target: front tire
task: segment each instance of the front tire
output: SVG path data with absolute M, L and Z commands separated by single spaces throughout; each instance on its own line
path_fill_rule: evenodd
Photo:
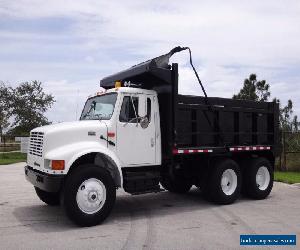
M 245 169 L 244 179 L 244 186 L 245 194 L 249 197 L 255 199 L 265 199 L 270 193 L 272 189 L 273 185 L 273 177 L 274 173 L 273 168 L 270 163 L 266 158 L 255 158 L 257 159 L 252 159 Z
M 81 226 L 93 226 L 99 224 L 107 218 L 111 211 L 114 205 L 116 197 L 116 189 L 115 184 L 109 172 L 105 169 L 101 167 L 90 164 L 78 166 L 67 179 L 64 190 L 64 197 L 63 197 L 65 212 L 72 221 Z
M 58 191 L 57 193 L 47 192 L 37 187 L 34 187 L 37 195 L 40 199 L 42 201 L 47 204 L 51 206 L 55 206 L 60 204 L 60 194 Z
M 221 161 L 216 162 L 214 168 L 210 174 L 207 182 L 204 188 L 204 194 L 206 198 L 216 203 L 221 204 L 231 204 L 239 197 L 241 188 L 241 174 L 240 169 L 236 162 L 230 159 L 226 159 Z

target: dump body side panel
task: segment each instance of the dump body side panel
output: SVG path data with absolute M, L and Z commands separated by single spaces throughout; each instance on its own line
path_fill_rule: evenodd
M 211 147 L 249 146 L 252 145 L 271 145 L 277 154 L 279 144 L 278 139 L 279 128 L 278 125 L 278 104 L 271 102 L 259 102 L 239 100 L 235 100 L 223 98 L 207 98 L 207 100 L 203 97 L 178 95 L 177 99 L 175 127 L 175 142 L 178 148 Z

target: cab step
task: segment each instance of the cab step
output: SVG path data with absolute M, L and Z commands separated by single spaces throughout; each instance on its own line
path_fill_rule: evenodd
M 139 169 L 135 168 L 131 168 L 123 169 L 123 176 L 124 182 L 123 187 L 125 191 L 131 194 L 138 195 L 136 194 L 141 194 L 154 192 L 158 192 L 162 191 L 160 186 L 159 183 L 160 177 L 160 173 L 156 168 L 152 169 L 148 167 L 149 168 L 141 168 Z

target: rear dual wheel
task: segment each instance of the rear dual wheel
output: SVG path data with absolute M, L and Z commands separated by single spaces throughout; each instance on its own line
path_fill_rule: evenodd
M 241 184 L 243 187 L 243 192 L 249 197 L 255 199 L 265 199 L 270 193 L 273 186 L 273 168 L 270 163 L 266 158 L 255 158 L 249 160 L 247 164 L 244 166 L 243 177 L 243 183 L 242 185 L 242 177 L 240 169 L 238 165 L 235 161 L 228 159 L 216 162 L 214 168 L 210 174 L 208 180 L 205 184 L 202 189 L 206 198 L 220 204 L 231 204 L 239 197 L 241 189 Z
M 263 199 L 267 197 L 270 193 L 272 189 L 273 185 L 273 168 L 270 163 L 266 158 L 254 158 L 256 159 L 251 159 L 249 163 L 245 167 L 244 173 L 243 190 L 246 195 L 247 196 L 254 199 Z
M 240 169 L 236 162 L 230 159 L 224 159 L 226 160 L 221 160 L 215 163 L 214 168 L 211 172 L 207 181 L 203 188 L 204 196 L 210 200 L 219 204 L 230 204 L 234 202 L 238 198 L 240 194 L 241 184 L 241 174 Z

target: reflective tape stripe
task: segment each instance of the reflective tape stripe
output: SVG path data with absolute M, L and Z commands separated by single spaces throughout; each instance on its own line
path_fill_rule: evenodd
M 248 146 L 246 147 L 233 147 L 228 149 L 231 151 L 246 151 L 261 150 L 269 150 L 272 148 L 269 146 Z
M 173 154 L 185 154 L 200 153 L 211 153 L 214 151 L 211 149 L 173 149 Z
M 272 148 L 269 146 L 244 146 L 240 147 L 232 147 L 228 149 L 233 152 L 242 151 L 248 151 L 265 150 L 269 150 Z M 184 154 L 201 153 L 211 153 L 214 151 L 211 149 L 173 149 L 173 154 Z

